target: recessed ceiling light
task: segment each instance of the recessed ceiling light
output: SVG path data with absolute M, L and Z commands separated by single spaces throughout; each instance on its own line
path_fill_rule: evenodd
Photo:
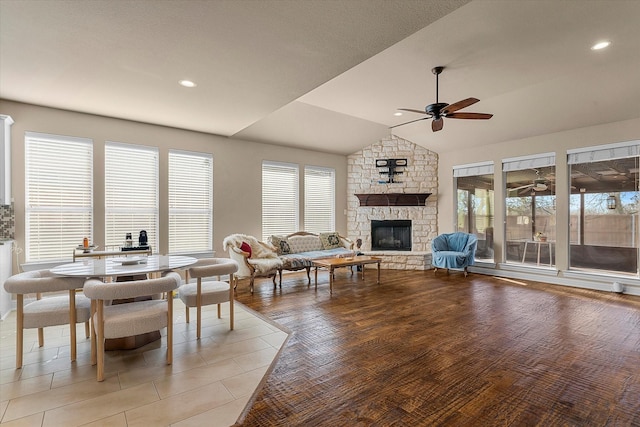
M 194 81 L 186 80 L 181 80 L 180 79 L 179 84 L 185 87 L 192 88 L 196 86 L 196 83 L 192 82 Z
M 591 48 L 591 50 L 599 50 L 604 49 L 610 45 L 611 43 L 608 41 L 604 41 L 594 44 Z
M 395 111 L 394 116 L 401 116 L 404 114 L 400 112 L 396 112 Z

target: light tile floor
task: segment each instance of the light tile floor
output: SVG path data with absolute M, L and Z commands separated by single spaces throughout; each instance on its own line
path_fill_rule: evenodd
M 74 364 L 69 361 L 69 326 L 45 327 L 45 346 L 39 349 L 37 342 L 37 329 L 25 330 L 24 363 L 23 369 L 15 370 L 15 310 L 0 324 L 0 425 L 5 426 L 72 426 L 78 425 L 99 426 L 228 426 L 234 424 L 275 359 L 288 334 L 277 326 L 262 319 L 239 303 L 235 304 L 236 313 L 235 330 L 229 331 L 228 304 L 222 304 L 222 319 L 217 319 L 216 306 L 203 307 L 202 340 L 196 340 L 195 309 L 191 309 L 191 323 L 186 324 L 184 306 L 179 299 L 174 299 L 174 360 L 172 365 L 165 365 L 166 338 L 136 350 L 107 352 L 105 360 L 105 382 L 96 382 L 96 368 L 90 364 L 90 341 L 84 338 L 84 325 L 77 325 L 78 357 Z

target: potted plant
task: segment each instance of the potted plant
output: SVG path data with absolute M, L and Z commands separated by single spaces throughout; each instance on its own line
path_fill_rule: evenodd
M 547 236 L 542 232 L 537 232 L 534 237 L 534 240 L 542 242 L 546 242 L 547 240 Z

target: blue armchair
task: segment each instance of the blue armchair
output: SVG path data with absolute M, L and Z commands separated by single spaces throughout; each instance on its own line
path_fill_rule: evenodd
M 477 237 L 472 234 L 461 232 L 454 232 L 456 233 L 442 234 L 433 239 L 431 246 L 432 248 L 432 264 L 437 272 L 438 268 L 451 269 L 463 269 L 465 277 L 468 275 L 467 267 L 474 264 L 475 254 L 477 246 Z

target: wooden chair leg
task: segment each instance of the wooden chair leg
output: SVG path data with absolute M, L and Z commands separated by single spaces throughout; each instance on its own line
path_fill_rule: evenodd
M 96 335 L 97 329 L 94 320 L 95 319 L 94 315 L 96 312 L 96 301 L 91 299 L 91 317 L 90 321 L 91 331 L 91 365 L 94 366 L 97 364 L 97 339 Z
M 189 306 L 186 306 L 185 304 L 185 315 L 186 323 L 190 323 L 189 312 Z
M 221 317 L 221 304 L 217 304 L 217 313 L 219 320 Z
M 24 317 L 23 304 L 24 298 L 23 294 L 17 294 L 17 308 L 16 331 L 16 369 L 21 369 L 23 360 L 23 348 L 24 326 Z
M 172 364 L 173 350 L 173 298 L 169 297 L 167 300 L 167 360 L 167 364 L 170 365 Z M 199 326 L 199 320 L 198 323 Z
M 76 360 L 77 353 L 76 338 L 76 309 L 75 298 L 76 290 L 69 290 L 69 312 L 70 334 L 70 356 L 72 362 Z
M 90 322 L 88 321 L 84 323 L 85 327 L 85 336 L 88 340 L 90 337 Z
M 199 340 L 201 337 L 201 308 L 202 304 L 201 295 L 202 290 L 201 289 L 202 285 L 201 281 L 202 281 L 201 277 L 198 277 L 197 282 L 197 293 L 196 297 L 197 317 L 197 339 Z
M 254 291 L 254 276 L 252 275 L 250 279 L 250 291 L 253 295 Z
M 229 305 L 230 303 L 229 311 L 230 309 L 230 330 L 234 330 L 234 298 L 233 291 L 230 286 Z
M 104 355 L 105 349 L 104 326 L 104 319 L 103 315 L 104 309 L 104 304 L 102 300 L 97 300 L 97 338 L 97 381 L 101 382 L 104 381 Z
M 38 328 L 38 339 L 39 347 L 43 347 L 44 345 L 44 329 L 42 328 Z M 42 298 L 42 294 L 40 293 L 36 293 L 36 299 L 39 300 Z

